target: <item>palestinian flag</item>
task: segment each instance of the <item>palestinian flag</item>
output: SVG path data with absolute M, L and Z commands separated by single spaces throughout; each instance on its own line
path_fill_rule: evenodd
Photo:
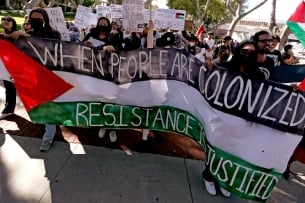
M 194 139 L 202 148 L 206 152 L 209 169 L 220 186 L 243 198 L 256 201 L 267 201 L 286 168 L 289 158 L 302 138 L 305 116 L 305 95 L 301 92 L 296 92 L 289 86 L 267 81 L 257 81 L 238 75 L 233 75 L 223 69 L 208 69 L 192 55 L 182 50 L 174 49 L 148 49 L 137 51 L 114 53 L 110 54 L 74 43 L 60 41 L 44 40 L 30 37 L 11 42 L 0 39 L 0 73 L 1 78 L 7 79 L 9 75 L 13 78 L 16 88 L 32 121 L 36 123 L 45 123 L 84 127 L 103 127 L 120 129 L 137 128 L 174 132 Z
M 206 28 L 203 22 L 202 22 L 195 34 L 196 37 L 199 37 L 201 34 L 202 33 L 206 30 Z
M 305 2 L 303 1 L 302 1 L 291 16 L 286 23 L 289 28 L 299 40 L 302 44 L 304 47 L 305 45 L 305 7 Z
M 176 19 L 184 19 L 185 18 L 185 14 L 183 13 L 176 13 Z

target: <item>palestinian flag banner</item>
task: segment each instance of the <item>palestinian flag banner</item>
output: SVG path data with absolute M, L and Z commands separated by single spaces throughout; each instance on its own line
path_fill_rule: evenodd
M 0 67 L 1 78 L 6 79 L 12 77 L 19 95 L 32 121 L 36 123 L 46 123 L 70 126 L 110 128 L 118 129 L 137 128 L 174 132 L 194 139 L 206 153 L 210 171 L 220 186 L 243 198 L 258 201 L 265 201 L 270 196 L 286 167 L 289 159 L 302 137 L 305 117 L 305 97 L 301 91 L 293 91 L 291 87 L 268 81 L 256 81 L 240 75 L 232 75 L 224 69 L 209 69 L 192 55 L 182 50 L 174 49 L 149 49 L 111 54 L 74 43 L 28 37 L 12 42 L 0 39 Z
M 286 23 L 289 28 L 295 35 L 302 44 L 304 47 L 305 45 L 305 7 L 305 2 L 303 1 L 301 1 L 301 2 L 294 12 L 291 16 Z

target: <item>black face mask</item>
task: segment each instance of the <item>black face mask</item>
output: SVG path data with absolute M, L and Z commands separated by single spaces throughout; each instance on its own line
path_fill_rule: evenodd
M 228 60 L 228 59 L 230 55 L 228 54 L 222 54 L 222 58 L 224 61 Z
M 104 32 L 108 34 L 110 31 L 110 26 L 106 26 L 102 25 L 103 26 L 97 26 L 96 28 L 98 32 Z
M 257 63 L 257 58 L 258 52 L 254 51 L 252 52 L 251 52 L 243 56 L 244 63 L 246 64 L 251 63 L 249 64 Z
M 36 31 L 37 31 L 43 28 L 43 21 L 39 19 L 29 19 L 29 21 L 31 25 L 35 32 Z

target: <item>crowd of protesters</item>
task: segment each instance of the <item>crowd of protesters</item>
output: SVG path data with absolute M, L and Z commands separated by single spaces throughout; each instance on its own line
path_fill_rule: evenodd
M 105 17 L 100 17 L 95 26 L 87 30 L 80 29 L 72 23 L 68 21 L 67 26 L 71 41 L 95 48 L 104 50 L 108 52 L 115 52 L 137 50 L 157 47 L 183 49 L 190 54 L 194 56 L 204 63 L 210 68 L 217 67 L 223 67 L 236 74 L 243 74 L 259 80 L 268 80 L 274 66 L 281 65 L 292 65 L 295 61 L 295 57 L 292 50 L 292 45 L 286 44 L 282 52 L 276 49 L 280 39 L 278 36 L 273 36 L 267 31 L 262 30 L 257 32 L 250 38 L 234 44 L 231 36 L 223 36 L 217 42 L 213 32 L 204 32 L 197 36 L 187 31 L 159 30 L 153 29 L 153 22 L 151 21 L 145 26 L 143 32 L 131 32 L 124 30 L 121 26 Z M 60 40 L 59 32 L 52 29 L 50 25 L 48 16 L 44 9 L 35 7 L 25 19 L 21 30 L 17 30 L 16 26 L 16 22 L 13 17 L 8 16 L 1 18 L 1 24 L 4 30 L 0 35 L 4 37 L 10 36 L 14 39 L 18 39 L 21 36 L 33 36 Z M 2 119 L 14 113 L 16 101 L 16 91 L 12 81 L 4 81 L 4 86 L 6 90 L 6 103 L 0 117 Z M 46 124 L 42 143 L 40 147 L 41 152 L 51 149 L 57 126 Z M 206 189 L 210 195 L 216 195 L 216 185 L 208 169 L 207 165 L 202 174 Z M 99 129 L 99 135 L 102 139 L 108 133 L 111 141 L 115 142 L 116 138 L 115 130 Z M 220 192 L 226 197 L 230 197 L 230 192 L 220 188 Z

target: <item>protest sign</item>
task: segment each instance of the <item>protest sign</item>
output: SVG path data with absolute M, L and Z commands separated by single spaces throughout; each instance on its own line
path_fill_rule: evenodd
M 180 30 L 184 30 L 185 20 L 186 16 L 186 12 L 184 10 L 164 9 L 156 9 L 155 12 L 154 16 L 155 18 L 154 23 L 155 23 L 154 27 L 157 29 L 167 29 Z
M 133 32 L 141 32 L 143 31 L 143 27 L 144 9 L 144 1 L 142 0 L 124 0 L 123 3 L 123 28 L 126 30 Z
M 91 17 L 92 10 L 91 8 L 80 5 L 79 5 L 77 9 L 75 17 L 74 22 L 75 25 L 80 28 L 85 29 L 90 25 L 89 22 L 89 21 L 92 16 Z
M 111 8 L 108 6 L 97 5 L 96 8 L 96 13 L 98 18 L 101 17 L 105 17 L 109 19 L 111 19 Z

